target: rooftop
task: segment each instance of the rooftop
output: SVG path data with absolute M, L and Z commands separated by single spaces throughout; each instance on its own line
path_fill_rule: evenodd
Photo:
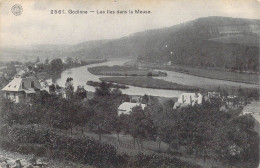
M 254 101 L 244 107 L 243 112 L 243 114 L 259 114 L 260 116 L 260 101 Z
M 133 107 L 140 106 L 141 106 L 143 110 L 146 106 L 145 104 L 138 103 L 126 102 L 125 102 L 121 104 L 118 108 L 118 115 L 125 114 L 130 114 L 130 111 L 131 113 Z
M 33 76 L 28 77 L 24 77 L 16 76 L 13 80 L 6 85 L 2 90 L 5 91 L 16 91 L 14 92 L 21 91 L 27 91 L 33 88 L 41 89 L 41 86 L 37 78 Z M 33 82 L 33 86 L 32 86 L 31 82 Z

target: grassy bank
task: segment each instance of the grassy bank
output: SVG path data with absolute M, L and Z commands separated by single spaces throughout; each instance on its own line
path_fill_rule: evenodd
M 238 82 L 253 84 L 259 84 L 259 76 L 258 74 L 244 73 L 228 71 L 223 70 L 211 69 L 202 68 L 196 67 L 192 67 L 177 65 L 170 65 L 172 66 L 166 65 L 158 65 L 150 63 L 144 63 L 143 62 L 142 67 L 148 68 L 159 69 L 163 70 L 174 71 L 187 74 L 196 76 L 222 80 Z
M 129 85 L 141 87 L 148 88 L 160 89 L 177 90 L 195 91 L 198 90 L 196 87 L 188 86 L 170 82 L 159 79 L 155 79 L 150 77 L 103 77 L 99 79 L 102 81 L 104 81 L 116 83 Z
M 109 83 L 108 84 L 110 88 L 113 88 L 125 89 L 130 88 L 124 85 Z M 101 83 L 101 82 L 87 81 L 87 83 L 86 84 L 90 86 L 96 87 L 100 87 Z
M 88 69 L 90 73 L 95 74 L 93 75 L 98 75 L 115 76 L 167 76 L 167 74 L 162 72 L 152 71 L 151 71 L 147 69 L 139 69 L 135 67 L 119 66 L 111 66 L 113 67 L 105 66 L 101 66 L 97 67 L 93 67 Z

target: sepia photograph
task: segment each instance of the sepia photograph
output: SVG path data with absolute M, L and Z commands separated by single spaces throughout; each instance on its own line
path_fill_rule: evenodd
M 0 0 L 0 168 L 260 168 L 260 69 L 260 0 L 82 0 Z

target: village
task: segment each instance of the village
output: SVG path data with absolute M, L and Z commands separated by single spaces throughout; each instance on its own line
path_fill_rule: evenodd
M 71 96 L 75 96 L 78 100 L 83 102 L 92 99 L 95 93 L 90 91 L 85 90 L 83 85 L 79 85 L 74 89 L 73 81 L 73 77 L 68 77 L 64 88 L 58 85 L 47 80 L 38 78 L 42 72 L 37 73 L 37 70 L 40 69 L 43 64 L 37 61 L 34 65 L 30 65 L 29 67 L 25 67 L 21 65 L 15 65 L 17 74 L 12 77 L 8 78 L 8 74 L 4 72 L 3 77 L 10 79 L 11 79 L 9 83 L 4 87 L 2 89 L 5 98 L 10 100 L 16 103 L 29 103 L 33 96 L 41 91 L 44 91 L 50 94 L 54 94 L 59 96 L 65 99 L 69 99 Z M 174 104 L 172 108 L 175 109 L 185 107 L 190 105 L 193 106 L 196 104 L 199 105 L 206 101 L 221 101 L 222 103 L 221 109 L 224 110 L 227 108 L 235 108 L 239 106 L 244 106 L 248 105 L 245 109 L 251 109 L 251 101 L 253 101 L 253 107 L 257 102 L 251 99 L 247 99 L 239 97 L 241 95 L 231 95 L 226 92 L 221 93 L 217 91 L 210 91 L 206 92 L 202 90 L 201 92 L 191 92 L 183 93 L 178 97 L 169 98 L 161 97 L 162 101 L 168 101 L 172 100 Z M 141 104 L 143 95 L 129 95 L 128 102 L 123 102 L 123 104 L 119 106 L 118 111 L 127 111 L 128 115 L 133 107 L 141 105 L 143 109 L 148 105 L 146 104 Z M 75 61 L 70 58 L 65 58 L 61 60 L 64 65 L 68 65 L 74 63 L 83 66 L 86 64 L 81 65 L 82 61 L 75 57 Z M 243 114 L 257 114 L 257 112 L 249 112 L 246 110 Z M 121 109 L 122 106 L 128 109 Z M 32 66 L 33 66 L 34 70 L 30 67 Z M 99 85 L 95 85 L 96 87 Z
M 163 117 L 175 116 L 179 113 L 186 114 L 190 110 L 197 110 L 206 108 L 219 110 L 218 115 L 227 115 L 244 116 L 247 118 L 251 116 L 255 124 L 254 128 L 259 134 L 260 127 L 259 120 L 260 116 L 259 109 L 259 101 L 254 93 L 248 91 L 248 89 L 240 89 L 235 93 L 231 94 L 224 90 L 208 90 L 189 91 L 181 93 L 178 97 L 163 97 L 146 95 L 132 95 L 122 94 L 119 88 L 110 88 L 112 85 L 105 81 L 95 84 L 96 91 L 94 92 L 85 89 L 83 85 L 74 86 L 73 81 L 73 76 L 67 78 L 64 87 L 49 81 L 50 80 L 38 77 L 43 77 L 44 69 L 49 63 L 45 59 L 45 63 L 39 64 L 36 60 L 36 63 L 27 67 L 23 65 L 14 65 L 17 73 L 11 78 L 7 73 L 3 73 L 2 78 L 11 80 L 2 88 L 2 97 L 13 104 L 15 109 L 20 104 L 30 109 L 29 111 L 33 110 L 38 103 L 45 103 L 38 100 L 50 101 L 54 98 L 57 102 L 53 104 L 65 102 L 67 104 L 65 108 L 72 109 L 66 112 L 61 109 L 60 114 L 64 116 L 66 120 L 55 119 L 51 125 L 56 129 L 64 130 L 71 129 L 70 136 L 77 136 L 79 127 L 82 127 L 82 133 L 100 141 L 104 141 L 116 147 L 118 152 L 124 150 L 125 147 L 119 145 L 121 136 L 121 144 L 125 143 L 124 137 L 130 135 L 134 136 L 134 144 L 137 143 L 137 148 L 134 147 L 134 153 L 147 150 L 147 143 L 155 142 L 159 143 L 159 151 L 170 150 L 181 152 L 183 149 L 178 146 L 186 146 L 180 143 L 176 143 L 177 147 L 170 143 L 167 150 L 160 146 L 166 146 L 167 139 L 162 133 L 156 132 L 162 129 L 169 129 L 168 126 L 155 129 L 156 125 L 155 122 L 164 122 L 169 119 L 158 119 Z M 85 66 L 85 64 L 81 65 L 81 60 L 62 59 L 58 65 L 65 67 L 72 63 L 79 66 Z M 242 150 L 236 146 L 230 145 L 230 155 L 237 156 Z M 137 122 L 138 127 L 137 132 L 132 132 L 131 124 L 126 126 L 122 122 L 128 123 L 130 121 Z M 56 109 L 58 104 L 51 107 L 43 104 L 43 108 L 57 113 Z M 66 118 L 67 115 L 76 115 L 85 121 L 71 118 Z M 116 132 L 117 138 L 111 142 L 107 138 L 114 134 Z M 112 128 L 104 123 L 111 122 L 119 123 Z M 101 110 L 93 113 L 89 108 L 96 108 Z M 143 119 L 139 120 L 137 116 L 143 114 Z M 81 114 L 82 108 L 89 111 Z M 58 59 L 54 59 L 55 67 Z M 18 123 L 23 123 L 24 121 L 17 120 Z M 146 132 L 148 133 L 139 132 L 140 129 Z M 12 123 L 17 119 L 11 119 Z M 197 115 L 192 112 L 191 115 Z M 151 122 L 148 127 L 147 123 Z M 44 123 L 46 121 L 38 121 Z M 186 147 L 183 147 L 186 152 Z M 169 148 L 175 148 L 174 150 Z

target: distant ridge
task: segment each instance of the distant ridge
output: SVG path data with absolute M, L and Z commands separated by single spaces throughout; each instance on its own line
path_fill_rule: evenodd
M 259 71 L 259 50 L 260 20 L 213 16 L 200 18 L 169 27 L 139 32 L 117 39 L 89 41 L 76 44 L 77 45 L 39 45 L 31 50 L 16 50 L 12 49 L 6 50 L 1 50 L 1 55 L 3 59 L 8 58 L 23 58 L 29 60 L 26 58 L 45 57 L 72 57 L 89 58 L 93 59 L 98 58 L 112 59 L 127 58 L 138 58 L 138 60 L 152 62 L 161 64 L 170 61 L 174 64 L 192 66 L 211 67 L 223 69 L 230 69 L 246 71 Z
M 76 44 L 82 47 L 78 50 L 73 46 L 73 50 L 69 55 L 77 55 L 82 57 L 101 58 L 139 58 L 140 60 L 152 62 L 164 62 L 171 61 L 176 64 L 195 66 L 212 67 L 259 71 L 259 44 L 260 20 L 252 19 L 247 19 L 211 16 L 194 20 L 166 28 L 157 29 L 134 33 L 134 34 L 114 40 L 98 41 Z

